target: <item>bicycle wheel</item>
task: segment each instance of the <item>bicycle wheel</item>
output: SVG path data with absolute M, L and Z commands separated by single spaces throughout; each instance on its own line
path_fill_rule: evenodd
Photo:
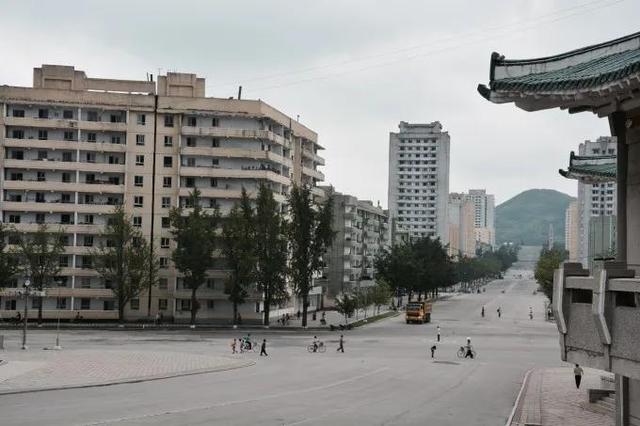
M 324 353 L 325 351 L 326 353 L 326 346 L 323 342 L 322 344 L 320 344 L 318 348 L 318 352 Z
M 312 345 L 308 345 L 307 348 L 308 352 L 313 353 L 314 351 L 314 346 Z
M 462 348 L 460 348 L 457 352 L 457 357 L 459 358 L 463 358 L 465 354 L 465 350 Z

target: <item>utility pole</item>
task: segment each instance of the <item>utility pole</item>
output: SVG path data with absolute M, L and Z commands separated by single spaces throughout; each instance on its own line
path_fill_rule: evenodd
M 22 344 L 22 350 L 28 350 L 27 343 L 27 334 L 28 312 L 28 303 L 30 291 L 30 285 L 31 283 L 29 279 L 25 280 L 23 293 L 25 302 L 24 309 L 23 327 Z

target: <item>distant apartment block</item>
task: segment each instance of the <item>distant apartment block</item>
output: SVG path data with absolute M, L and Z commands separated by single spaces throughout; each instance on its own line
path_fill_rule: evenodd
M 72 318 L 78 311 L 86 319 L 108 319 L 116 317 L 115 303 L 109 282 L 105 282 L 91 266 L 90 249 L 101 243 L 100 233 L 115 205 L 123 205 L 133 222 L 153 244 L 159 256 L 160 276 L 158 287 L 131 302 L 126 311 L 127 317 L 132 318 L 161 313 L 166 317 L 186 319 L 191 306 L 190 293 L 171 261 L 172 242 L 168 215 L 170 207 L 187 206 L 187 196 L 195 189 L 200 190 L 204 209 L 219 208 L 224 215 L 239 198 L 243 186 L 253 198 L 261 182 L 271 188 L 278 203 L 284 203 L 293 183 L 309 185 L 316 195 L 322 192 L 314 186 L 325 179 L 318 167 L 324 164 L 315 132 L 261 101 L 205 97 L 205 80 L 193 74 L 173 73 L 158 77 L 158 82 L 91 78 L 69 66 L 44 65 L 34 69 L 33 87 L 0 86 L 0 214 L 3 222 L 12 224 L 18 231 L 33 232 L 40 223 L 63 229 L 66 252 L 60 259 L 61 273 L 44 302 L 44 317 Z M 212 269 L 198 293 L 200 300 L 199 318 L 226 319 L 231 317 L 231 307 L 224 292 L 226 270 Z M 246 304 L 241 306 L 241 316 L 247 320 L 260 318 L 263 306 L 261 294 L 252 291 Z M 21 301 L 6 291 L 2 295 L 0 311 L 20 309 Z M 25 277 L 19 277 L 11 286 L 22 286 Z M 5 318 L 11 312 L 0 312 Z
M 467 194 L 450 193 L 449 198 L 448 214 L 449 216 L 449 255 L 455 258 L 462 257 L 475 257 L 476 252 L 475 233 L 475 207 L 474 203 Z
M 478 229 L 483 229 L 477 233 L 478 240 L 483 244 L 487 244 L 495 248 L 495 196 L 491 194 L 487 194 L 485 189 L 470 189 L 468 195 L 468 197 L 474 202 L 474 226 Z
M 375 281 L 375 275 L 374 260 L 377 254 L 388 248 L 390 235 L 388 215 L 381 207 L 374 205 L 371 201 L 359 200 L 355 197 L 350 195 L 334 192 L 332 196 L 334 203 L 333 228 L 336 233 L 331 247 L 324 257 L 325 265 L 323 276 L 322 285 L 326 287 L 325 293 L 329 305 L 340 292 L 350 291 L 360 286 L 364 287 L 373 285 Z
M 616 182 L 601 182 L 587 183 L 581 180 L 578 183 L 578 254 L 577 261 L 589 268 L 594 258 L 606 257 L 611 254 L 615 246 L 615 239 L 607 235 L 610 227 L 606 224 L 615 224 L 616 207 Z M 617 143 L 614 137 L 600 137 L 595 141 L 586 141 L 579 145 L 579 156 L 588 157 L 615 156 L 617 151 Z M 596 241 L 592 241 L 596 236 L 593 232 L 599 233 Z M 611 229 L 611 235 L 615 235 L 615 230 Z
M 389 154 L 389 183 L 388 192 L 389 214 L 397 229 L 408 232 L 410 239 L 423 237 L 440 238 L 443 244 L 448 244 L 449 232 L 448 203 L 449 189 L 450 138 L 448 132 L 443 132 L 441 124 L 437 121 L 429 124 L 413 124 L 400 121 L 398 133 L 390 132 Z
M 565 249 L 569 254 L 569 260 L 572 262 L 577 262 L 578 258 L 579 218 L 578 200 L 571 202 L 565 212 Z

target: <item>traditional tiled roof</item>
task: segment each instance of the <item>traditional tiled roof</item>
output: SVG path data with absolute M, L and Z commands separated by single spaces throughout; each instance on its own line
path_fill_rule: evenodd
M 615 155 L 589 156 L 577 156 L 571 151 L 570 162 L 567 170 L 559 170 L 559 173 L 566 178 L 579 180 L 585 183 L 589 183 L 612 182 L 616 181 L 617 173 L 617 160 Z
M 624 111 L 624 104 L 633 101 L 633 106 L 637 107 L 637 93 L 640 88 L 640 32 L 625 37 L 558 55 L 543 58 L 523 60 L 508 60 L 495 52 L 491 57 L 490 80 L 488 87 L 480 84 L 477 89 L 483 97 L 495 103 L 515 102 L 517 106 L 527 110 L 536 110 L 557 107 L 570 109 L 570 113 L 588 110 L 605 115 L 612 111 L 604 111 L 613 104 L 615 109 Z

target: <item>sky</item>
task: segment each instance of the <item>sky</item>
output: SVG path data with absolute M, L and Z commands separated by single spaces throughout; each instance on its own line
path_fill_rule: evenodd
M 326 163 L 326 181 L 338 191 L 387 205 L 389 132 L 396 132 L 400 121 L 423 123 L 440 121 L 451 137 L 450 192 L 462 192 L 472 188 L 486 188 L 500 203 L 530 188 L 551 188 L 576 196 L 577 183 L 560 177 L 558 169 L 567 167 L 570 150 L 576 150 L 581 141 L 609 134 L 607 121 L 589 113 L 570 115 L 565 111 L 555 110 L 527 113 L 510 104 L 494 105 L 482 98 L 475 89 L 479 83 L 488 83 L 490 54 L 495 50 L 510 59 L 542 57 L 613 39 L 639 30 L 634 24 L 640 14 L 640 2 L 629 0 L 404 0 L 384 1 L 345 0 L 121 1 L 0 1 L 0 50 L 4 58 L 0 71 L 0 84 L 23 86 L 32 85 L 32 68 L 44 63 L 73 65 L 95 78 L 145 79 L 148 73 L 191 72 L 207 79 L 207 96 L 226 97 L 237 95 L 237 86 L 243 85 L 243 98 L 261 99 L 318 132 Z

